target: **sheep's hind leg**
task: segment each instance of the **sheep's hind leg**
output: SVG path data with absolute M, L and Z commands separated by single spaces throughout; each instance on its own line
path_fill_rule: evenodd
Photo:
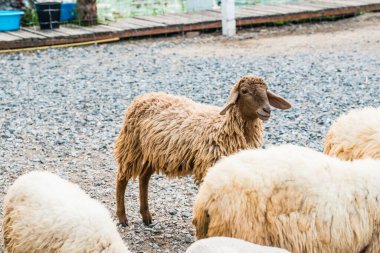
M 122 226 L 126 226 L 128 225 L 128 221 L 126 215 L 124 199 L 125 195 L 125 191 L 130 177 L 126 176 L 122 177 L 117 176 L 116 189 L 116 199 L 117 205 L 116 214 L 118 218 L 120 223 Z
M 370 243 L 361 250 L 360 253 L 376 253 L 380 252 L 380 235 L 379 233 L 375 233 L 372 237 Z
M 148 193 L 149 181 L 154 171 L 151 167 L 148 167 L 139 177 L 139 183 L 140 203 L 140 212 L 142 216 L 143 221 L 145 225 L 149 225 L 152 223 L 152 219 L 151 214 L 149 210 L 148 199 Z

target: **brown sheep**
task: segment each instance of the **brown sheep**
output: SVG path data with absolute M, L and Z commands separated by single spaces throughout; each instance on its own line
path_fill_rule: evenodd
M 233 87 L 225 107 L 221 108 L 215 106 L 197 103 L 189 99 L 162 93 L 151 93 L 142 95 L 136 98 L 127 109 L 123 123 L 115 144 L 115 157 L 118 163 L 116 194 L 117 208 L 116 213 L 121 224 L 127 225 L 124 201 L 125 190 L 129 179 L 135 179 L 139 176 L 140 211 L 144 224 L 151 224 L 152 220 L 148 205 L 148 186 L 151 175 L 155 172 L 164 174 L 172 178 L 193 174 L 195 181 L 199 184 L 210 167 L 223 156 L 226 156 L 245 148 L 259 148 L 263 141 L 263 121 L 270 119 L 271 106 L 281 109 L 287 109 L 292 106 L 288 101 L 268 90 L 267 85 L 263 79 L 253 76 L 244 76 Z

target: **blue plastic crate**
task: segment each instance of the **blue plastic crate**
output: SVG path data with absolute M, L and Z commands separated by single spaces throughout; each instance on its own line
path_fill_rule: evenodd
M 76 9 L 76 3 L 72 3 L 66 2 L 68 3 L 63 2 L 61 5 L 61 12 L 60 21 L 66 21 L 73 20 L 75 19 Z
M 24 16 L 24 12 L 17 10 L 0 10 L 0 31 L 9 31 L 18 30 L 20 27 L 20 21 L 23 14 Z

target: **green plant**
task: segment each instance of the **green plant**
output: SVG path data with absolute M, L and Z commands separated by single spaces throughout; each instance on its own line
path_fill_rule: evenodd
M 356 15 L 354 16 L 358 16 L 363 15 L 369 12 L 365 11 L 361 11 L 354 14 Z
M 21 22 L 22 26 L 29 26 L 38 25 L 38 19 L 37 14 L 35 10 L 35 9 L 28 8 L 24 8 L 23 10 L 25 14 L 23 16 Z
M 276 25 L 284 25 L 288 23 L 289 22 L 282 20 L 278 20 L 280 21 L 276 21 L 275 24 Z

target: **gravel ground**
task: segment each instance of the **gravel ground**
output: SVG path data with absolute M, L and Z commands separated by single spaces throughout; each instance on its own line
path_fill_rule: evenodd
M 275 110 L 272 119 L 265 124 L 266 146 L 290 142 L 321 150 L 323 137 L 331 123 L 337 116 L 349 109 L 368 105 L 380 106 L 380 41 L 380 14 L 368 14 L 356 18 L 329 23 L 291 25 L 278 28 L 253 29 L 242 31 L 235 39 L 226 39 L 214 33 L 193 38 L 179 37 L 140 40 L 103 45 L 0 55 L 0 204 L 9 185 L 21 174 L 35 169 L 52 171 L 78 184 L 93 197 L 103 202 L 112 212 L 115 208 L 114 185 L 116 166 L 113 156 L 113 143 L 119 129 L 125 109 L 134 97 L 145 92 L 164 91 L 189 97 L 197 101 L 221 106 L 225 102 L 232 84 L 243 75 L 253 73 L 264 77 L 272 89 L 292 101 L 293 110 L 283 111 Z M 190 177 L 173 180 L 160 176 L 153 176 L 150 186 L 150 204 L 154 222 L 150 228 L 142 225 L 138 209 L 137 182 L 130 183 L 126 194 L 130 227 L 118 229 L 133 252 L 184 252 L 193 240 L 192 205 L 197 189 Z

